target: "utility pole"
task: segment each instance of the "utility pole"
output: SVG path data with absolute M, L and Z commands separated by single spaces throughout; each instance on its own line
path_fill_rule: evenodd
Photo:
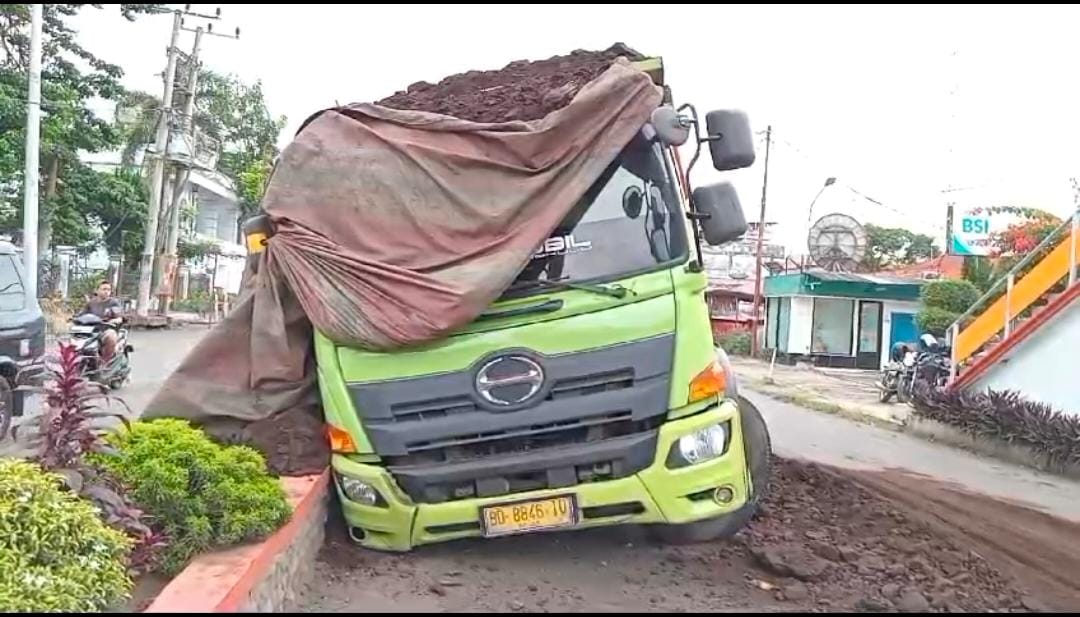
M 769 160 L 771 145 L 771 125 L 768 125 L 766 133 L 766 151 L 758 233 L 756 248 L 755 287 L 753 306 L 753 322 L 751 343 L 752 347 L 752 354 L 755 358 L 760 350 L 758 326 L 763 284 L 761 273 L 762 267 L 763 242 L 765 226 Z
M 155 154 L 151 176 L 150 198 L 144 240 L 143 252 L 141 258 L 137 302 L 137 316 L 147 317 L 149 312 L 154 256 L 158 229 L 162 190 L 172 110 L 172 99 L 178 50 L 177 43 L 180 32 L 182 16 L 180 10 L 173 13 L 173 23 L 168 50 L 168 59 L 164 79 L 164 88 L 161 111 L 158 122 L 155 143 Z
M 40 129 L 43 4 L 31 4 L 31 26 L 26 137 L 25 150 L 24 193 L 23 257 L 28 297 L 36 299 L 38 290 L 38 244 Z
M 185 166 L 178 165 L 173 179 L 168 227 L 164 249 L 164 256 L 161 262 L 161 274 L 158 278 L 163 288 L 170 289 L 170 293 L 162 294 L 160 307 L 162 314 L 167 314 L 175 291 L 168 286 L 175 286 L 175 277 L 177 266 L 177 253 L 179 238 L 180 216 L 180 200 L 190 175 L 191 165 Z M 195 29 L 195 36 L 192 51 L 189 59 L 190 63 L 186 87 L 187 93 L 183 113 L 184 130 L 189 140 L 189 147 L 193 166 L 196 152 L 194 117 L 198 75 L 199 71 L 199 57 L 201 42 L 204 30 L 201 26 Z

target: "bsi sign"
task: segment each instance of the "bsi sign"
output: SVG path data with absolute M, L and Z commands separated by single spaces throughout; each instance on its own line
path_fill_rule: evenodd
M 995 234 L 1006 230 L 1015 217 L 1009 213 L 992 212 L 985 208 L 979 207 L 953 209 L 951 216 L 950 240 L 948 250 L 949 254 L 964 256 L 988 256 L 993 252 L 992 240 Z

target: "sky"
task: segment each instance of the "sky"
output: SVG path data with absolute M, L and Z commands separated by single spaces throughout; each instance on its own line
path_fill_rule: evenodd
M 223 5 L 216 31 L 242 30 L 239 41 L 205 36 L 202 58 L 208 68 L 262 82 L 271 112 L 289 117 L 280 145 L 287 145 L 300 122 L 310 114 L 335 104 L 376 100 L 421 80 L 434 81 L 468 69 L 497 69 L 514 60 L 545 58 L 580 48 L 600 50 L 619 40 L 642 52 L 662 56 L 676 103 L 692 102 L 701 113 L 714 109 L 746 110 L 760 139 L 757 161 L 751 168 L 722 174 L 711 169 L 706 155 L 691 176 L 694 186 L 728 179 L 735 183 L 749 221 L 758 219 L 765 166 L 764 130 L 771 125 L 766 219 L 780 223 L 774 239 L 796 250 L 804 247 L 810 203 L 829 176 L 838 178 L 816 201 L 813 216 L 842 211 L 863 223 L 904 227 L 934 236 L 942 246 L 947 205 L 1028 205 L 1066 216 L 1075 208 L 1069 177 L 1080 176 L 1080 86 L 1070 70 L 1080 55 L 1080 37 L 1074 36 L 1079 9 L 1065 6 L 818 6 L 565 5 Z M 171 17 L 153 15 L 128 24 L 116 12 L 87 10 L 78 18 L 79 39 L 96 54 L 123 67 L 127 87 L 160 93 Z M 195 5 L 191 9 L 212 14 L 215 5 Z M 184 33 L 180 45 L 189 49 L 193 35 Z

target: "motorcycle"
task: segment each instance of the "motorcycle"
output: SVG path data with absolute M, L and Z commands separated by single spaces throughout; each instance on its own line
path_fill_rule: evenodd
M 915 351 L 905 346 L 898 350 L 899 355 L 894 354 L 892 361 L 882 370 L 881 380 L 878 385 L 879 389 L 879 402 L 888 403 L 895 395 L 900 402 L 907 402 L 910 391 L 911 375 L 915 367 L 917 355 Z
M 947 385 L 951 369 L 951 348 L 941 345 L 936 338 L 931 335 L 927 334 L 920 338 L 922 349 L 918 355 L 912 373 L 911 391 L 918 387 L 927 387 L 935 389 L 943 388 Z
M 73 317 L 71 332 L 73 342 L 82 360 L 82 371 L 84 377 L 115 390 L 119 389 L 129 381 L 131 371 L 131 355 L 134 350 L 133 346 L 129 343 L 128 330 L 121 319 L 107 321 L 95 315 L 89 313 Z M 110 330 L 117 333 L 117 342 L 111 359 L 103 365 L 101 358 L 101 348 L 103 335 Z

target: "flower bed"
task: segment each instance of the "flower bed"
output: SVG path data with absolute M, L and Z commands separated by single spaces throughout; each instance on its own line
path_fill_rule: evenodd
M 0 528 L 8 540 L 0 549 L 0 611 L 95 611 L 121 608 L 135 587 L 134 611 L 161 586 L 161 576 L 184 575 L 192 560 L 226 547 L 245 545 L 233 550 L 274 563 L 265 553 L 289 545 L 296 531 L 280 536 L 277 531 L 311 525 L 311 516 L 318 516 L 318 504 L 325 493 L 325 481 L 294 479 L 279 481 L 269 474 L 262 454 L 243 446 L 218 444 L 183 420 L 167 419 L 130 423 L 115 431 L 103 431 L 93 426 L 96 420 L 112 415 L 97 405 L 108 398 L 105 388 L 83 378 L 79 354 L 72 345 L 62 344 L 56 357 L 48 359 L 46 384 L 40 391 L 45 401 L 31 444 L 35 451 L 31 461 L 3 460 L 0 475 Z M 304 505 L 304 516 L 293 515 L 293 505 Z

